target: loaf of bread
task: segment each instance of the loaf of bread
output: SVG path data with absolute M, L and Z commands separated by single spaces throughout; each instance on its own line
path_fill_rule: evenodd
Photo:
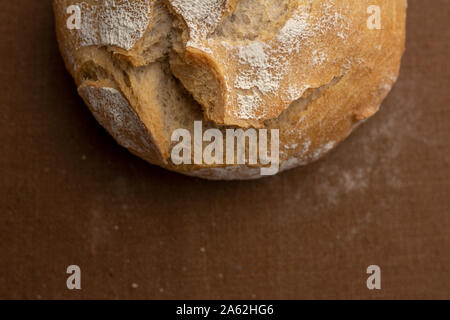
M 202 161 L 202 154 L 181 155 L 193 161 L 180 162 L 173 157 L 175 147 L 174 132 L 189 134 L 193 137 L 188 143 L 201 149 L 212 142 L 196 138 L 198 126 L 205 132 L 227 135 L 228 130 L 270 133 L 269 140 L 273 147 L 276 135 L 278 149 L 268 147 L 269 153 L 277 152 L 277 172 L 314 162 L 346 138 L 357 125 L 374 115 L 397 79 L 405 41 L 406 0 L 70 0 L 54 0 L 57 37 L 67 68 L 74 78 L 80 94 L 100 124 L 106 128 L 119 144 L 150 163 L 188 175 L 210 179 L 249 179 L 262 177 L 261 168 L 269 165 L 267 161 L 212 161 Z M 262 145 L 249 138 L 242 151 L 248 155 Z M 214 156 L 226 157 L 217 149 Z

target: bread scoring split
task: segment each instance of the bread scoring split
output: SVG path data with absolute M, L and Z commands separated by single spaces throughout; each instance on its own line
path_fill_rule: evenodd
M 189 35 L 179 59 L 171 63 L 174 73 L 203 106 L 207 117 L 219 124 L 262 127 L 264 121 L 275 118 L 294 101 L 302 97 L 307 89 L 320 87 L 345 72 L 345 60 L 348 56 L 348 52 L 355 44 L 348 39 L 353 33 L 350 27 L 355 15 L 352 11 L 360 11 L 357 7 L 349 3 L 337 5 L 329 1 L 239 1 L 231 14 L 224 7 L 235 7 L 225 0 L 212 2 L 222 4 L 215 7 L 217 13 L 212 13 L 214 23 L 206 23 L 202 14 L 193 14 L 191 1 L 169 0 L 188 26 Z M 211 79 L 218 82 L 214 86 L 219 88 L 220 96 L 216 94 L 205 94 L 204 90 L 198 89 L 210 86 Z M 252 26 L 261 33 L 253 36 L 247 33 L 248 22 L 254 19 L 259 23 Z M 210 78 L 202 75 L 207 72 L 211 73 Z
M 170 138 L 173 131 L 182 128 L 193 132 L 194 121 L 203 121 L 205 129 L 214 128 L 224 131 L 229 127 L 279 129 L 281 168 L 286 169 L 315 161 L 350 134 L 357 124 L 374 114 L 396 80 L 404 48 L 406 7 L 405 0 L 282 0 L 278 1 L 262 0 L 54 0 L 57 34 L 64 59 L 79 88 L 80 93 L 99 121 L 123 146 L 150 162 L 186 174 L 214 179 L 259 178 L 258 165 L 242 165 L 231 168 L 209 165 L 175 166 L 170 159 L 170 152 L 174 145 Z M 67 9 L 72 4 L 81 8 L 81 29 L 71 30 L 66 28 Z M 367 8 L 374 5 L 380 6 L 381 30 L 367 29 Z M 134 126 L 119 126 L 121 119 Z M 115 104 L 120 105 L 112 112 Z

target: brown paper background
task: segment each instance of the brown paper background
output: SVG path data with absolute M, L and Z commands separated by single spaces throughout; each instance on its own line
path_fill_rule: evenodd
M 407 48 L 399 81 L 378 114 L 323 160 L 307 167 L 293 170 L 265 180 L 245 182 L 208 182 L 171 173 L 145 163 L 117 145 L 95 121 L 76 93 L 76 89 L 61 60 L 55 39 L 51 1 L 13 0 L 2 3 L 0 10 L 0 149 L 0 298 L 55 299 L 96 298 L 207 299 L 394 298 L 450 298 L 450 22 L 450 0 L 409 0 Z M 366 269 L 371 263 L 382 267 L 382 290 L 374 292 L 366 288 Z M 82 291 L 66 290 L 66 266 L 78 264 L 82 270 Z

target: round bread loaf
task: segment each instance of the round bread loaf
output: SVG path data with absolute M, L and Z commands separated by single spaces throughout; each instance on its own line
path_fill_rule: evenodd
M 375 113 L 397 79 L 405 41 L 406 0 L 100 0 L 54 0 L 57 36 L 67 68 L 74 78 L 80 94 L 96 118 L 122 146 L 149 162 L 180 173 L 210 179 L 249 179 L 262 177 L 261 169 L 269 164 L 261 158 L 256 162 L 240 159 L 237 151 L 233 161 L 205 161 L 193 149 L 204 149 L 213 139 L 196 138 L 199 123 L 202 133 L 213 129 L 215 140 L 220 132 L 226 137 L 228 130 L 270 133 L 269 144 L 277 143 L 277 172 L 310 163 L 320 158 L 348 136 L 355 127 Z M 181 140 L 174 139 L 174 132 L 190 134 L 193 139 L 183 143 L 192 145 L 192 153 L 186 156 L 186 147 L 179 155 L 187 161 L 174 160 L 174 149 Z M 244 156 L 262 147 L 253 140 L 244 136 Z M 226 157 L 215 148 L 214 156 Z M 268 146 L 273 155 L 275 149 Z

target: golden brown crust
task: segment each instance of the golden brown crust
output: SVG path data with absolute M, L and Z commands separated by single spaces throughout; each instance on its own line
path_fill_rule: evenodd
M 225 42 L 223 37 L 214 37 L 209 30 L 198 32 L 203 28 L 207 29 L 210 25 L 202 26 L 203 17 L 192 14 L 191 1 L 169 0 L 186 22 L 190 35 L 186 45 L 186 63 L 193 72 L 176 72 L 185 85 L 196 81 L 196 88 L 187 88 L 195 95 L 200 87 L 197 70 L 209 69 L 219 84 L 221 98 L 215 106 L 215 113 L 201 98 L 202 92 L 197 99 L 203 106 L 209 119 L 222 125 L 261 126 L 264 121 L 275 118 L 295 101 L 303 96 L 307 89 L 320 87 L 341 76 L 357 62 L 368 66 L 375 59 L 383 59 L 387 47 L 376 53 L 374 47 L 382 46 L 384 41 L 389 40 L 392 36 L 391 32 L 398 32 L 401 28 L 397 21 L 401 21 L 401 14 L 404 10 L 405 1 L 372 1 L 289 1 L 296 6 L 286 18 L 285 24 L 264 40 L 252 41 L 248 39 L 231 39 Z M 368 30 L 367 25 L 367 8 L 377 4 L 381 9 L 382 30 Z M 208 77 L 202 86 L 207 86 L 211 81 Z M 393 49 L 398 50 L 399 42 Z M 218 4 L 218 10 L 224 10 Z
M 130 19 L 133 28 L 120 34 L 109 34 L 108 25 L 96 21 L 117 13 L 117 8 L 109 12 L 104 1 L 54 0 L 58 41 L 67 67 L 75 79 L 81 94 L 92 110 L 93 103 L 104 112 L 94 112 L 95 116 L 121 144 L 148 161 L 178 172 L 210 179 L 247 179 L 260 177 L 258 166 L 246 166 L 218 167 L 205 165 L 175 166 L 169 158 L 171 148 L 169 124 L 165 118 L 165 104 L 171 110 L 189 109 L 193 112 L 182 111 L 190 119 L 202 120 L 198 112 L 199 107 L 183 90 L 170 73 L 174 74 L 200 105 L 204 113 L 203 120 L 222 130 L 223 126 L 254 127 L 280 130 L 280 149 L 281 171 L 317 160 L 347 137 L 357 125 L 375 113 L 397 79 L 405 40 L 406 2 L 402 0 L 362 0 L 358 1 L 336 0 L 286 0 L 288 13 L 260 32 L 261 37 L 238 31 L 238 21 L 234 25 L 232 37 L 226 27 L 237 21 L 250 2 L 265 2 L 261 0 L 222 1 L 215 0 L 219 10 L 203 32 L 198 25 L 200 14 L 182 10 L 203 1 L 179 0 L 117 0 L 119 15 L 108 19 Z M 91 12 L 89 24 L 95 29 L 79 31 L 67 29 L 67 6 L 84 3 Z M 122 114 L 128 115 L 136 125 L 135 129 L 121 128 L 121 137 L 111 129 L 115 120 L 107 110 L 111 109 L 111 99 L 104 99 L 109 95 L 121 102 Z M 161 35 L 155 33 L 162 18 L 155 5 L 174 14 L 171 34 Z M 379 6 L 381 15 L 381 29 L 368 29 L 369 6 Z M 164 41 L 175 38 L 181 27 L 182 40 L 168 48 Z M 156 96 L 164 89 L 172 98 L 166 103 Z M 156 46 L 161 53 L 149 54 Z M 179 127 L 187 127 L 178 119 Z M 177 128 L 177 121 L 170 127 Z

